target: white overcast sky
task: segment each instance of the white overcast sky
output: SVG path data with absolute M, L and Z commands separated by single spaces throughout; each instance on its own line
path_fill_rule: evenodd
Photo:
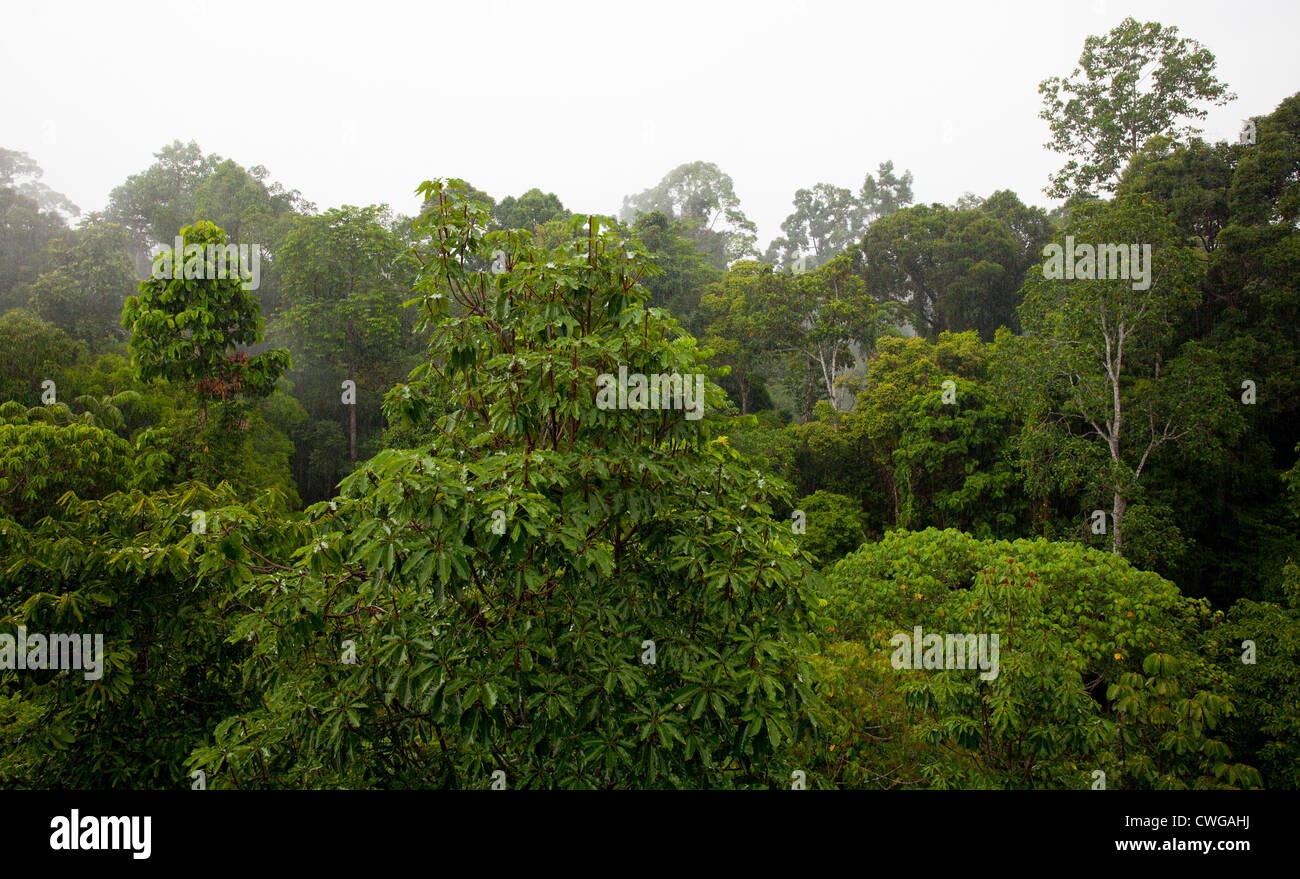
M 1049 136 L 1036 86 L 1043 78 L 1072 72 L 1087 34 L 1103 34 L 1127 16 L 1173 25 L 1211 50 L 1237 101 L 1212 111 L 1204 126 L 1211 139 L 1234 139 L 1244 116 L 1266 114 L 1300 88 L 1300 3 L 1079 0 L 1075 2 L 800 2 L 473 0 L 462 2 L 137 2 L 7 3 L 0 17 L 0 145 L 30 153 L 45 170 L 44 182 L 87 210 L 102 209 L 112 188 L 150 164 L 157 149 L 178 138 L 248 166 L 259 164 L 320 207 L 386 202 L 399 212 L 415 211 L 414 187 L 423 179 L 458 175 L 499 199 L 536 187 L 556 192 L 570 210 L 616 214 L 624 194 L 646 189 L 683 161 L 712 160 L 733 177 L 744 210 L 760 225 L 759 247 L 778 234 L 795 189 L 823 181 L 854 189 L 885 158 L 914 173 L 917 201 L 950 203 L 964 193 L 1013 188 L 1026 202 L 1048 206 L 1042 187 L 1061 161 L 1042 147 Z

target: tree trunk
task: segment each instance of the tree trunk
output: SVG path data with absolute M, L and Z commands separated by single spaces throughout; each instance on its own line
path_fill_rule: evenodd
M 355 464 L 357 457 L 357 419 L 356 415 L 357 405 L 355 397 L 355 361 L 354 346 L 350 329 L 348 334 L 349 348 L 348 378 L 353 382 L 354 401 L 349 408 L 349 447 L 351 464 Z
M 1120 491 L 1120 487 L 1116 486 L 1113 502 L 1112 517 L 1112 549 L 1114 554 L 1121 555 L 1122 540 L 1121 531 L 1121 524 L 1127 508 L 1127 500 Z
M 1121 527 L 1127 504 L 1119 477 L 1119 466 L 1121 462 L 1120 442 L 1123 419 L 1120 380 L 1122 372 L 1123 348 L 1125 336 L 1122 322 L 1117 329 L 1113 362 L 1111 358 L 1111 341 L 1109 336 L 1106 341 L 1107 363 L 1112 393 L 1113 419 L 1110 426 L 1108 442 L 1112 460 L 1116 468 L 1112 514 L 1112 550 L 1114 554 L 1121 555 L 1122 540 Z
M 817 391 L 816 374 L 812 358 L 808 358 L 808 384 L 805 403 L 804 424 L 811 423 Z
M 893 506 L 893 525 L 898 526 L 901 514 L 901 510 L 900 497 L 896 479 L 892 470 L 881 463 L 881 470 L 882 480 L 889 490 Z
M 834 383 L 838 370 L 837 358 L 833 349 L 828 370 L 824 353 L 819 348 L 818 353 L 818 364 L 821 369 L 824 386 L 831 404 L 835 411 L 839 409 L 836 391 Z

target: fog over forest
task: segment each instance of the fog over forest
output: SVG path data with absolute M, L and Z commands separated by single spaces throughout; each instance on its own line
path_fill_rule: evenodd
M 229 3 L 8 9 L 0 59 L 10 81 L 0 138 L 0 789 L 53 792 L 249 789 L 1296 790 L 1300 783 L 1300 86 L 1296 5 L 1179 3 L 662 4 L 494 3 L 308 7 Z M 1174 851 L 1249 850 L 1248 821 L 1180 826 L 1135 819 L 1136 806 L 1091 801 L 1069 818 L 1098 853 L 1143 835 Z M 41 852 L 117 847 L 149 859 L 148 841 L 109 843 L 94 814 L 124 814 L 126 799 L 80 819 L 63 796 L 36 829 Z M 1242 815 L 1259 804 L 1188 797 L 1169 814 Z M 196 41 L 157 57 L 139 35 L 194 26 Z M 1015 803 L 1014 821 L 1042 820 L 1039 804 Z

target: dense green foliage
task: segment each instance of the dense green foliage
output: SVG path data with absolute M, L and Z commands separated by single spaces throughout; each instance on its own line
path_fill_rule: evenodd
M 6 671 L 0 702 L 0 782 L 7 786 L 50 788 L 148 788 L 189 786 L 186 758 L 222 718 L 258 699 L 241 678 L 238 663 L 248 646 L 232 639 L 222 608 L 251 569 L 243 560 L 285 551 L 284 533 L 297 527 L 264 515 L 258 498 L 239 499 L 230 489 L 211 490 L 196 484 L 181 484 L 160 492 L 118 492 L 83 500 L 71 492 L 46 507 L 47 516 L 25 528 L 0 513 L 0 592 L 5 618 L 34 632 L 95 632 L 104 635 L 101 677 L 88 681 L 80 672 Z M 207 534 L 193 533 L 193 510 L 209 511 Z
M 947 204 L 914 204 L 912 174 L 885 160 L 854 189 L 823 182 L 795 191 L 790 215 L 764 251 L 729 174 L 711 162 L 685 162 L 625 201 L 619 219 L 573 211 L 540 187 L 499 199 L 457 178 L 422 183 L 414 217 L 377 204 L 318 209 L 267 172 L 175 141 L 113 191 L 104 213 L 87 213 L 45 185 L 31 155 L 0 148 L 0 786 L 35 788 L 283 788 L 789 788 L 1071 788 L 1150 789 L 1300 787 L 1300 127 L 1300 94 L 1254 116 L 1254 142 L 1206 143 L 1189 124 L 1231 97 L 1208 50 L 1166 26 L 1129 20 L 1085 43 L 1078 70 L 1040 84 L 1053 150 L 1066 157 L 1048 189 L 1068 202 L 1050 213 L 1005 189 Z M 101 674 L 15 666 L 9 642 L 21 632 L 102 634 Z M 896 640 L 920 631 L 993 642 L 996 669 L 908 652 Z M 598 391 L 619 374 L 680 379 L 700 396 L 611 403 Z M 209 247 L 232 244 L 261 261 L 260 285 L 214 274 Z M 158 277 L 152 250 L 175 241 L 204 248 L 193 271 Z M 1104 275 L 1065 249 L 1081 242 L 1125 269 Z
M 842 560 L 829 575 L 830 633 L 837 639 L 877 648 L 876 655 L 888 655 L 890 634 L 920 626 L 924 631 L 1000 633 L 1000 674 L 989 682 L 960 669 L 899 673 L 884 663 L 842 664 L 825 684 L 841 690 L 871 687 L 894 691 L 884 702 L 901 701 L 919 714 L 910 735 L 921 752 L 905 770 L 885 775 L 889 785 L 918 778 L 935 787 L 1088 787 L 1095 769 L 1106 773 L 1108 788 L 1238 787 L 1259 784 L 1257 770 L 1231 761 L 1231 751 L 1216 733 L 1235 712 L 1225 669 L 1201 658 L 1201 642 L 1216 621 L 1206 602 L 1186 599 L 1170 582 L 1100 551 L 1042 540 L 981 541 L 959 532 L 931 530 L 893 533 Z M 880 757 L 850 725 L 840 746 L 858 754 L 845 765 L 826 760 L 827 769 L 861 779 L 878 766 Z M 836 708 L 853 716 L 855 700 L 842 694 Z
M 246 669 L 267 693 L 264 708 L 218 726 L 215 745 L 197 753 L 198 764 L 232 785 L 485 786 L 500 769 L 514 787 L 749 786 L 783 778 L 782 750 L 804 731 L 799 719 L 807 695 L 794 652 L 806 620 L 795 543 L 770 520 L 763 479 L 686 415 L 598 410 L 588 391 L 597 375 L 625 362 L 641 372 L 695 372 L 706 368 L 699 353 L 662 310 L 646 309 L 636 279 L 650 269 L 644 253 L 592 218 L 577 245 L 549 252 L 533 247 L 527 233 L 485 233 L 490 217 L 454 182 L 425 184 L 433 208 L 415 226 L 426 242 L 419 300 L 433 331 L 428 361 L 389 397 L 395 414 L 417 421 L 436 416 L 436 437 L 420 448 L 385 450 L 348 478 L 293 564 L 249 583 L 238 595 L 255 610 L 235 624 L 256 646 Z M 496 274 L 469 268 L 502 243 L 513 256 L 510 271 Z M 444 415 L 430 412 L 430 400 L 451 399 Z

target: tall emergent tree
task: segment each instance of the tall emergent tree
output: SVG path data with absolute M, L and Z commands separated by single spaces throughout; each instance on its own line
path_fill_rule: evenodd
M 64 219 L 80 216 L 82 210 L 65 195 L 53 190 L 39 179 L 44 173 L 40 166 L 25 152 L 0 148 L 0 187 L 12 188 L 21 194 L 36 201 L 41 211 L 58 215 Z
M 570 227 L 587 235 L 552 251 L 536 248 L 527 232 L 490 232 L 491 212 L 458 180 L 423 183 L 427 209 L 417 223 L 423 248 L 418 302 L 432 331 L 429 358 L 388 400 L 391 418 L 438 425 L 433 438 L 420 448 L 384 450 L 343 480 L 341 497 L 316 507 L 317 532 L 294 559 L 240 592 L 252 610 L 234 629 L 256 645 L 247 670 L 267 690 L 262 706 L 219 725 L 213 743 L 193 755 L 215 786 L 607 788 L 785 786 L 793 769 L 784 752 L 802 734 L 808 672 L 801 660 L 809 595 L 788 524 L 771 520 L 772 486 L 712 432 L 709 410 L 721 403 L 721 390 L 705 381 L 702 354 L 661 309 L 647 309 L 639 278 L 653 270 L 644 250 L 597 217 L 575 218 Z M 601 374 L 617 375 L 678 376 L 704 388 L 682 408 L 609 408 L 598 405 Z M 491 272 L 494 250 L 508 253 L 507 271 Z
M 147 252 L 153 243 L 168 241 L 178 228 L 195 219 L 195 199 L 197 190 L 216 170 L 223 160 L 216 154 L 204 155 L 199 145 L 193 141 L 185 145 L 178 140 L 154 154 L 157 160 L 142 173 L 130 176 L 123 184 L 111 191 L 106 212 L 110 220 L 129 229 L 138 252 Z
M 911 204 L 913 175 L 907 170 L 901 178 L 894 174 L 893 161 L 883 161 L 878 168 L 878 178 L 868 172 L 857 195 L 844 188 L 825 183 L 818 183 L 810 189 L 797 189 L 793 201 L 794 211 L 782 223 L 783 236 L 773 240 L 766 251 L 765 260 L 773 264 L 790 264 L 801 256 L 812 257 L 814 266 L 820 266 L 858 240 L 868 226 L 876 220 Z
M 862 213 L 852 191 L 826 183 L 817 183 L 810 189 L 797 189 L 793 199 L 794 211 L 780 224 L 785 236 L 772 242 L 766 255 L 769 261 L 779 260 L 788 263 L 802 255 L 811 255 L 818 265 L 841 251 L 860 238 L 864 227 Z
M 1070 158 L 1064 167 L 1052 177 L 1046 193 L 1060 198 L 1114 191 L 1128 162 L 1136 155 L 1148 138 L 1159 134 L 1181 140 L 1200 132 L 1188 120 L 1205 119 L 1206 111 L 1197 105 L 1202 101 L 1221 106 L 1236 97 L 1214 75 L 1215 57 L 1194 40 L 1178 37 L 1178 28 L 1153 22 L 1140 23 L 1129 16 L 1105 36 L 1087 36 L 1078 66 L 1068 79 L 1049 77 L 1038 85 L 1044 104 L 1039 116 L 1050 124 L 1053 139 L 1045 146 Z
M 987 204 L 994 205 L 998 213 L 982 204 L 971 208 L 950 208 L 939 204 L 911 206 L 872 223 L 862 241 L 863 273 L 869 293 L 878 300 L 905 304 L 911 312 L 911 323 L 917 332 L 932 338 L 945 331 L 978 330 L 984 339 L 991 339 L 998 326 L 1016 327 L 1017 292 L 1028 268 L 1026 243 L 1042 245 L 1034 236 L 1043 234 L 1032 221 L 1036 216 L 1011 193 L 996 193 Z M 1027 225 L 1021 233 L 1010 224 L 1024 219 Z M 1035 248 L 1033 258 L 1041 258 Z
M 1233 383 L 1212 351 L 1196 341 L 1171 349 L 1179 316 L 1199 304 L 1198 261 L 1162 209 L 1138 195 L 1125 195 L 1112 202 L 1092 202 L 1079 206 L 1064 233 L 1075 252 L 1063 254 L 1064 265 L 1030 274 L 1020 312 L 1026 333 L 1020 338 L 1000 329 L 997 344 L 1009 356 L 1008 397 L 1024 408 L 1028 423 L 1023 445 L 1040 459 L 1027 473 L 1058 484 L 1070 480 L 1089 497 L 1109 495 L 1111 503 L 1110 534 L 1113 553 L 1122 553 L 1124 516 L 1153 457 L 1166 446 L 1178 446 L 1188 456 L 1219 448 L 1222 437 L 1239 429 L 1241 414 Z
M 625 196 L 619 219 L 630 223 L 639 215 L 659 210 L 672 220 L 688 221 L 701 250 L 713 255 L 717 268 L 725 268 L 728 263 L 757 253 L 755 246 L 757 227 L 745 214 L 734 191 L 734 181 L 715 164 L 701 161 L 681 165 L 668 173 L 657 185 L 638 194 Z
M 131 235 L 138 267 L 145 273 L 148 269 L 147 254 L 153 243 L 170 243 L 178 227 L 199 220 L 211 221 L 227 231 L 229 239 L 237 243 L 256 243 L 274 252 L 292 224 L 294 213 L 313 214 L 316 208 L 296 190 L 286 190 L 281 184 L 269 181 L 269 171 L 261 164 L 247 169 L 216 154 L 205 154 L 195 141 L 184 145 L 177 141 L 155 153 L 156 161 L 141 173 L 133 175 L 110 193 L 106 217 L 126 227 Z M 273 271 L 261 294 L 269 309 L 275 309 L 275 280 Z
M 338 380 L 326 383 L 337 390 L 344 379 L 354 382 L 354 388 L 366 388 L 377 401 L 398 376 L 394 374 L 402 343 L 400 304 L 414 277 L 415 262 L 392 229 L 393 218 L 385 205 L 363 207 L 346 206 L 303 219 L 286 240 L 279 258 L 285 308 L 276 324 L 287 332 L 305 363 L 332 368 Z M 348 409 L 350 461 L 357 461 L 357 404 Z

